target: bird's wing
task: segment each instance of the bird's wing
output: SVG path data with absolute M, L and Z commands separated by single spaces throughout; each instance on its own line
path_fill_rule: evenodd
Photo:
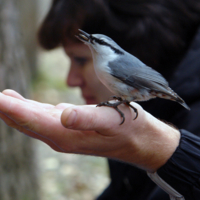
M 111 70 L 111 74 L 116 78 L 117 78 L 128 85 L 129 85 L 138 89 L 142 89 L 153 90 L 162 92 L 167 93 L 168 83 L 162 75 L 156 71 L 151 68 L 147 66 L 138 59 L 136 57 L 132 57 L 131 55 L 131 59 L 116 59 L 115 62 L 111 62 L 110 61 L 109 66 Z

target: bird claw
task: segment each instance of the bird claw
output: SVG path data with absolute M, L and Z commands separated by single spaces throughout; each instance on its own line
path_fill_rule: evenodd
M 125 104 L 132 108 L 136 114 L 135 118 L 132 120 L 134 120 L 138 117 L 138 113 L 137 109 L 133 106 L 132 106 L 128 100 L 124 100 L 120 97 L 113 96 L 112 98 L 116 100 L 117 100 L 119 101 L 115 103 L 111 103 L 107 101 L 106 102 L 102 102 L 98 104 L 97 104 L 96 108 L 97 107 L 105 106 L 114 108 L 120 115 L 122 118 L 122 122 L 118 125 L 122 125 L 124 123 L 125 119 L 124 113 L 120 110 L 118 108 L 119 105 L 124 104 Z
M 136 108 L 129 103 L 131 102 L 126 103 L 126 104 L 133 109 L 136 114 L 135 118 L 133 120 L 137 119 L 138 115 L 138 112 Z

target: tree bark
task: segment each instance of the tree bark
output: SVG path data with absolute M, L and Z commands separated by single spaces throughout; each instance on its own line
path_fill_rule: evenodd
M 23 45 L 26 51 L 26 56 L 28 64 L 27 66 L 29 67 L 31 73 L 30 74 L 30 75 L 32 79 L 36 77 L 37 73 L 37 50 L 36 52 L 37 46 L 37 12 L 37 1 L 35 0 L 17 0 L 19 8 L 19 21 L 21 29 L 21 33 Z
M 0 120 L 0 200 L 39 200 L 39 195 L 36 171 L 35 157 L 32 139 L 7 126 Z M 10 88 L 15 90 L 27 98 L 29 92 L 30 76 L 29 69 L 21 36 L 19 17 L 19 8 L 16 0 L 0 0 L 0 91 Z

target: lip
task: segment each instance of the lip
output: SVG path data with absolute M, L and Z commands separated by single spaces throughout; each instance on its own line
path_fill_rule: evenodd
M 90 36 L 91 35 L 87 33 L 80 29 L 77 30 L 79 30 L 79 34 L 74 36 L 78 37 L 77 38 L 83 42 L 89 42 Z

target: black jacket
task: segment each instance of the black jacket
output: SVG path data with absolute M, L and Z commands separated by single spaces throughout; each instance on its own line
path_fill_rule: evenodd
M 195 135 L 200 136 L 200 30 L 199 30 L 189 50 L 183 60 L 179 64 L 169 81 L 170 87 L 180 96 L 184 99 L 191 109 L 191 111 L 188 111 L 177 103 L 168 100 L 158 99 L 154 99 L 147 102 L 142 102 L 141 104 L 143 108 L 157 118 L 170 122 L 181 129 L 181 140 L 179 146 L 173 155 L 165 165 L 158 170 L 158 175 L 185 197 L 186 200 L 195 200 L 200 199 L 200 137 L 196 137 Z M 146 172 L 130 165 L 109 159 L 109 166 L 110 170 L 111 182 L 108 187 L 98 199 L 99 200 L 169 200 L 169 195 L 167 194 L 155 185 L 146 174 Z

